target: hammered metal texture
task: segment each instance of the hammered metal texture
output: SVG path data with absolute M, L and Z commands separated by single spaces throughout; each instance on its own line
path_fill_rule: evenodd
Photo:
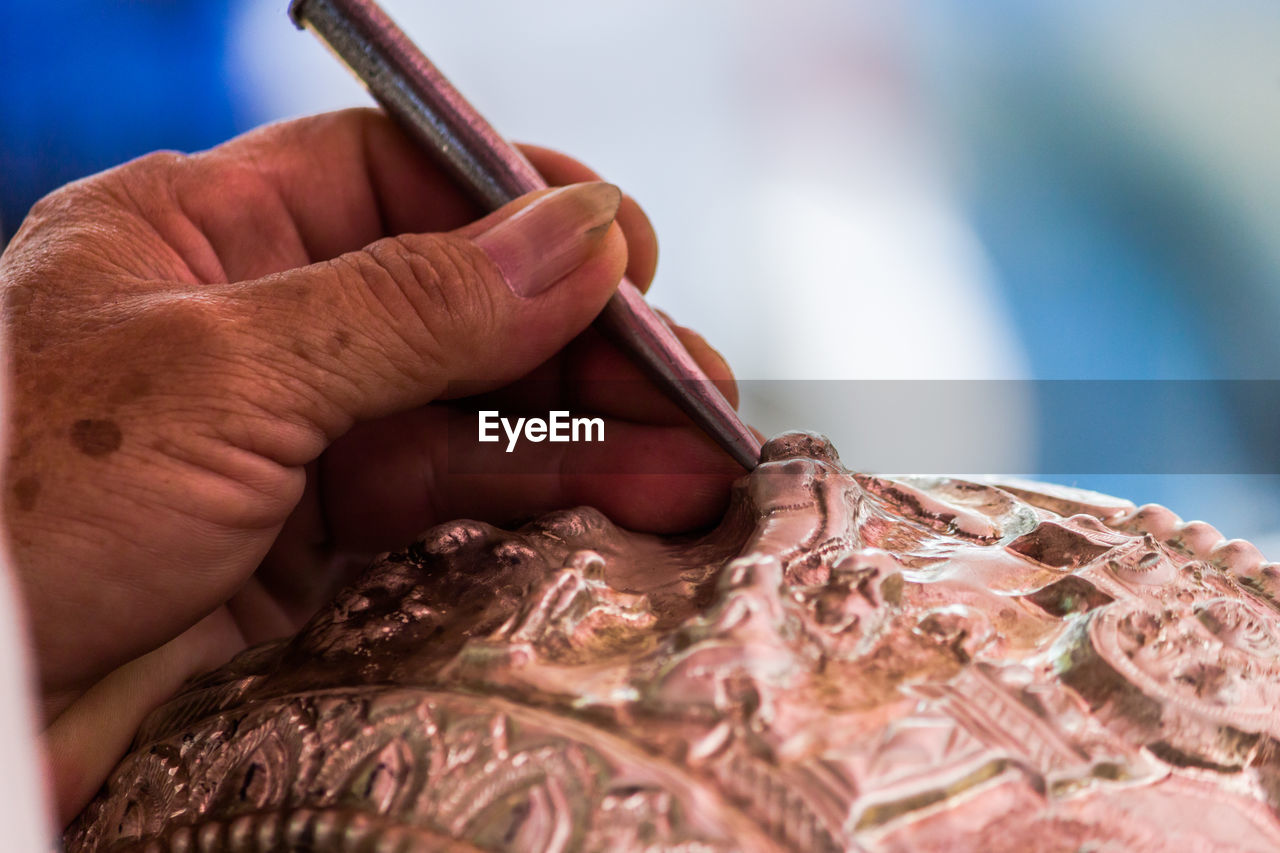
M 68 850 L 79 851 L 728 850 L 1097 851 L 1280 850 L 1280 574 L 1253 547 L 1160 508 L 1042 484 L 867 476 L 848 472 L 821 437 L 791 433 L 767 444 L 764 464 L 738 484 L 727 518 L 707 535 L 665 540 L 623 532 L 590 508 L 552 514 L 512 532 L 465 520 L 436 527 L 403 551 L 384 557 L 292 639 L 249 650 L 152 713 L 101 793 L 67 832 Z

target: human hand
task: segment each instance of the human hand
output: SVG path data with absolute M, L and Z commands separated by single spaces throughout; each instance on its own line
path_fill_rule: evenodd
M 527 196 L 482 219 L 451 181 L 427 163 L 380 113 L 360 109 L 271 126 L 196 156 L 156 154 L 64 188 L 38 204 L 0 261 L 12 372 L 5 506 L 14 563 L 26 600 L 44 701 L 56 794 L 66 818 L 75 813 L 125 747 L 142 715 L 192 673 L 217 665 L 248 644 L 293 632 L 343 579 L 341 555 L 391 548 L 438 521 L 467 516 L 497 521 L 576 504 L 594 504 L 626 526 L 668 532 L 710 522 L 721 509 L 737 467 L 652 388 L 589 380 L 639 378 L 628 362 L 587 328 L 626 271 L 636 285 L 648 285 L 656 262 L 656 240 L 639 208 L 607 185 L 592 184 Z M 548 379 L 556 407 L 607 417 L 611 442 L 579 452 L 522 455 L 523 474 L 451 475 L 443 434 L 462 410 L 436 401 L 476 392 L 517 399 L 529 374 Z M 595 180 L 585 167 L 551 151 L 525 149 L 535 165 L 555 184 Z M 696 335 L 679 330 L 690 351 L 734 400 L 733 380 L 723 361 Z M 670 476 L 602 471 L 654 471 L 655 460 L 669 462 Z

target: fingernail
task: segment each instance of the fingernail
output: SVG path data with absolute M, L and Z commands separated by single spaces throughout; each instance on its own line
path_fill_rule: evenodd
M 474 241 L 497 266 L 511 290 L 521 297 L 532 297 L 546 290 L 587 260 L 599 245 L 616 215 L 622 196 L 616 186 L 601 181 L 571 185 L 551 191 L 476 237 Z

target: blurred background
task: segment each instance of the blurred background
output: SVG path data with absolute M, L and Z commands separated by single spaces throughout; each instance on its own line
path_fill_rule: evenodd
M 744 381 L 744 413 L 767 432 L 799 426 L 829 433 L 851 466 L 877 469 L 898 422 L 907 419 L 934 444 L 983 448 L 986 471 L 1021 472 L 1168 506 L 1280 555 L 1280 478 L 1250 460 L 1275 457 L 1275 418 L 1203 381 L 1204 396 L 1152 428 L 1152 442 L 1220 449 L 1223 473 L 1144 473 L 1089 457 L 1090 434 L 1108 427 L 1047 404 L 1031 380 L 1201 380 L 1280 379 L 1280 4 L 1259 0 L 1015 2 L 1011 0 L 789 0 L 612 1 L 386 0 L 385 7 L 505 135 L 570 151 L 636 196 L 654 221 L 664 252 L 650 300 L 721 348 Z M 34 200 L 61 184 L 157 148 L 200 150 L 265 121 L 368 102 L 363 91 L 311 36 L 293 30 L 283 0 L 5 0 L 0 63 L 0 232 L 10 236 Z M 987 419 L 965 417 L 966 401 Z

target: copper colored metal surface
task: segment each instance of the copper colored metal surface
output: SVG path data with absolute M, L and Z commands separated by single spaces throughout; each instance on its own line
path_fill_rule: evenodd
M 791 433 L 765 445 L 762 465 L 740 481 L 721 527 L 697 539 L 666 540 L 627 533 L 590 508 L 552 514 L 512 532 L 465 520 L 439 526 L 399 553 L 384 557 L 293 638 L 253 649 L 187 688 L 145 721 L 129 754 L 66 836 L 70 853 L 94 850 L 311 851 L 437 850 L 590 851 L 1273 851 L 1280 848 L 1280 575 L 1252 546 L 1158 508 L 1038 483 L 885 478 L 849 473 L 820 437 Z
M 310 28 L 345 62 L 379 102 L 423 148 L 441 160 L 481 203 L 492 209 L 547 185 L 530 163 L 479 114 L 373 0 L 294 0 L 289 11 L 297 26 Z M 625 279 L 596 322 L 703 430 L 749 471 L 758 463 L 760 443 L 635 286 Z

